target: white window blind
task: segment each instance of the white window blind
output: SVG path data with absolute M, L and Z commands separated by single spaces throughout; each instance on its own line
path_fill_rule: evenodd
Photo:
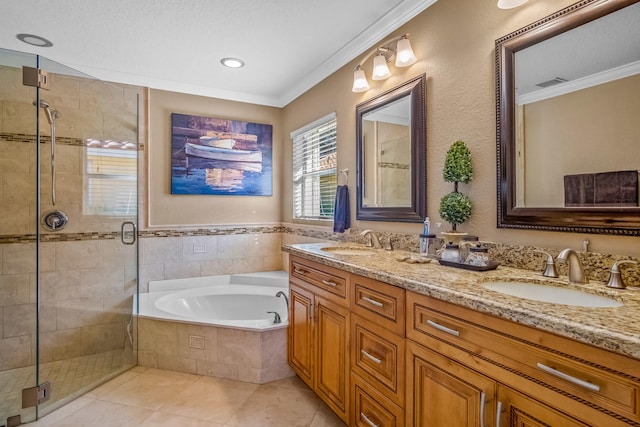
M 83 215 L 124 216 L 135 216 L 137 212 L 137 149 L 130 149 L 95 147 L 86 147 L 85 174 Z
M 332 114 L 292 133 L 293 145 L 293 218 L 298 219 L 306 219 L 327 220 L 333 218 L 334 205 L 337 180 L 336 175 L 336 123 L 335 114 Z

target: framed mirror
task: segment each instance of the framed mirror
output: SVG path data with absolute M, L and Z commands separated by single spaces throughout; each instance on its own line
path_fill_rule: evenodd
M 496 41 L 498 227 L 622 235 L 640 235 L 640 213 L 638 175 L 640 168 L 640 69 L 640 0 L 583 0 Z
M 426 215 L 426 109 L 425 105 L 426 77 L 422 75 L 356 106 L 357 201 L 356 218 L 360 220 L 410 222 L 422 222 Z

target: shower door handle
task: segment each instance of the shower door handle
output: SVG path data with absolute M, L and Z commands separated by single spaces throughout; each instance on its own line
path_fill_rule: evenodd
M 121 240 L 123 244 L 128 245 L 132 245 L 136 242 L 136 238 L 137 230 L 135 223 L 130 221 L 127 221 L 122 223 L 121 228 Z M 125 238 L 126 230 L 127 226 L 130 226 L 131 239 Z

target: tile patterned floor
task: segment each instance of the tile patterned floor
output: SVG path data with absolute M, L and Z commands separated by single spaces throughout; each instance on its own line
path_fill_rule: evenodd
M 103 353 L 41 364 L 40 370 L 41 382 L 50 381 L 53 389 L 52 399 L 43 405 L 50 406 L 55 405 L 59 401 L 72 397 L 76 393 L 82 393 L 92 386 L 116 372 L 125 368 L 123 350 L 116 350 Z M 29 366 L 0 372 L 0 425 L 3 425 L 7 416 L 20 414 L 21 410 L 22 389 L 32 387 L 35 383 L 35 366 Z
M 345 426 L 311 390 L 296 376 L 261 385 L 141 367 L 135 367 L 36 422 L 28 425 L 32 427 L 93 427 L 97 426 L 122 427 L 154 426 L 209 427 L 235 426 L 240 427 L 341 427 Z

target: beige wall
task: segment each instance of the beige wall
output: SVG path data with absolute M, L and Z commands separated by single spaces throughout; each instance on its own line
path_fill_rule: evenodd
M 525 176 L 526 206 L 541 207 L 564 207 L 563 175 L 635 170 L 640 170 L 640 128 L 637 123 L 640 112 L 640 74 L 604 84 L 533 103 L 524 106 Z
M 373 88 L 361 94 L 351 93 L 353 68 L 361 56 L 285 107 L 284 114 L 284 135 L 297 128 L 332 111 L 336 112 L 338 124 L 338 169 L 350 168 L 349 185 L 352 191 L 353 227 L 420 233 L 422 224 L 411 224 L 355 221 L 356 156 L 355 151 L 355 105 L 422 73 L 427 75 L 427 208 L 432 224 L 441 221 L 438 212 L 440 198 L 452 190 L 452 184 L 443 183 L 442 168 L 447 148 L 458 139 L 463 139 L 471 151 L 475 170 L 473 183 L 459 186 L 473 201 L 474 209 L 471 219 L 460 227 L 462 231 L 479 235 L 483 240 L 560 248 L 570 246 L 578 249 L 585 238 L 591 240 L 590 250 L 619 254 L 640 255 L 637 238 L 578 234 L 496 229 L 495 70 L 494 48 L 496 39 L 573 3 L 573 0 L 536 0 L 516 9 L 504 10 L 497 9 L 495 1 L 440 0 L 397 31 L 393 35 L 409 32 L 412 45 L 419 61 L 406 69 L 392 69 L 393 77 L 383 82 L 371 82 Z M 285 137 L 283 169 L 283 219 L 291 222 L 291 183 L 286 177 L 290 175 L 291 153 L 291 141 Z M 365 64 L 366 73 L 370 74 L 371 60 Z
M 150 93 L 148 181 L 149 200 L 148 225 L 150 226 L 236 224 L 272 223 L 280 221 L 282 165 L 282 109 L 156 90 L 151 90 Z M 273 195 L 256 197 L 246 196 L 176 195 L 171 194 L 170 168 L 171 149 L 171 120 L 170 116 L 172 112 L 268 124 L 273 125 Z

